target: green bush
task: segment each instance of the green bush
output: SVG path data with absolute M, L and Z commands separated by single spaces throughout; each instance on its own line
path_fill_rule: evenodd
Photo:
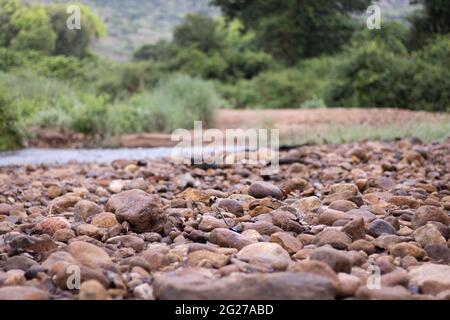
M 171 77 L 165 81 L 161 82 L 158 86 L 152 93 L 139 96 L 132 99 L 132 104 L 136 107 L 142 109 L 150 109 L 150 114 L 156 118 L 151 121 L 157 129 L 168 132 L 178 128 L 193 128 L 195 121 L 203 121 L 205 126 L 211 123 L 213 116 L 214 110 L 219 107 L 223 107 L 225 103 L 216 92 L 213 84 L 202 80 L 179 74 Z
M 229 99 L 232 104 L 236 107 L 284 108 L 296 108 L 300 107 L 302 103 L 317 96 L 321 97 L 325 82 L 319 78 L 321 74 L 313 74 L 305 68 L 289 68 L 278 71 L 270 71 L 262 73 L 250 81 L 239 81 L 235 86 L 223 86 L 222 91 L 225 98 Z
M 330 90 L 328 98 L 327 104 L 331 106 L 356 107 L 391 107 L 408 108 L 410 99 L 410 90 L 412 87 L 411 78 L 408 74 L 413 66 L 407 55 L 400 55 L 393 52 L 385 45 L 377 41 L 371 41 L 362 45 L 359 47 L 349 51 L 345 61 L 338 67 L 337 74 L 337 80 Z
M 140 93 L 146 90 L 150 90 L 154 88 L 158 82 L 166 76 L 166 72 L 161 64 L 151 61 L 140 61 L 114 67 L 112 67 L 113 72 L 109 71 L 100 72 L 93 80 L 95 84 L 95 92 L 108 95 L 111 101 L 118 99 L 124 99 L 135 94 Z
M 313 98 L 302 103 L 301 106 L 302 109 L 312 109 L 325 108 L 327 107 L 326 104 L 324 100 L 315 96 Z
M 11 149 L 20 146 L 22 142 L 23 134 L 23 126 L 20 120 L 20 116 L 12 98 L 7 93 L 7 89 L 0 84 L 0 150 Z
M 33 122 L 32 120 L 33 125 L 37 126 L 41 128 L 56 128 L 67 129 L 72 127 L 72 119 L 69 113 L 60 109 L 56 108 L 51 108 L 47 109 L 44 109 L 36 113 L 33 117 Z
M 447 37 L 440 37 L 426 46 L 415 55 L 415 64 L 413 72 L 413 81 L 414 85 L 411 89 L 411 103 L 413 108 L 417 110 L 440 111 L 450 111 L 450 39 Z

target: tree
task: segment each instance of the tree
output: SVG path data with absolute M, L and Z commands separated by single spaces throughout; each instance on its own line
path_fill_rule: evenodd
M 186 16 L 186 22 L 174 29 L 174 43 L 179 46 L 184 47 L 192 46 L 201 51 L 207 53 L 209 52 L 223 49 L 225 35 L 219 31 L 219 26 L 217 22 L 210 17 L 200 14 L 190 14 Z
M 260 47 L 274 56 L 291 64 L 296 63 L 299 58 L 310 57 L 337 52 L 349 39 L 354 31 L 355 23 L 351 17 L 351 13 L 357 12 L 366 9 L 371 2 L 370 0 L 286 0 L 282 1 L 272 0 L 257 1 L 247 0 L 212 0 L 212 4 L 219 6 L 228 18 L 239 18 L 243 23 L 245 28 L 254 30 Z
M 423 21 L 419 25 L 419 27 L 424 29 L 422 31 L 433 33 L 443 34 L 450 33 L 450 2 L 446 0 L 424 0 L 424 7 L 424 11 L 422 17 Z
M 139 60 L 143 60 L 166 61 L 172 57 L 176 49 L 173 44 L 168 42 L 164 40 L 161 40 L 154 44 L 148 44 L 144 45 L 137 50 L 135 52 L 133 56 L 134 60 L 141 61 Z
M 8 47 L 11 41 L 17 33 L 15 26 L 11 23 L 11 19 L 14 14 L 21 8 L 21 4 L 19 0 L 0 0 L 0 46 L 4 47 Z
M 81 19 L 81 29 L 68 29 L 66 23 L 67 23 L 68 13 L 66 12 L 67 6 L 65 5 L 52 5 L 47 8 L 48 15 L 50 16 L 51 24 L 57 35 L 54 53 L 56 54 L 80 57 L 84 57 L 88 52 L 88 48 L 91 42 L 92 41 L 106 34 L 106 28 L 102 21 L 85 5 L 77 5 L 80 7 Z
M 49 19 L 43 6 L 35 5 L 29 6 L 22 6 L 11 16 L 11 24 L 17 32 L 15 36 L 10 41 L 9 45 L 12 49 L 19 50 L 36 50 L 47 54 L 51 54 L 55 47 L 56 34 L 53 30 Z

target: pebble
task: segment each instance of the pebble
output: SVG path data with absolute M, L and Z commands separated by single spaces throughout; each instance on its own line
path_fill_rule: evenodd
M 352 265 L 352 261 L 347 254 L 341 251 L 335 249 L 329 248 L 320 248 L 313 251 L 310 256 L 310 259 L 315 260 L 321 261 L 325 263 L 331 267 L 334 271 L 338 273 L 340 272 L 349 273 L 351 270 Z
M 215 228 L 211 233 L 209 237 L 209 241 L 218 245 L 222 247 L 231 248 L 241 249 L 247 246 L 256 242 L 256 241 L 250 238 L 244 236 L 236 232 L 223 228 Z
M 83 282 L 80 287 L 79 298 L 81 300 L 107 300 L 110 298 L 106 290 L 102 284 L 96 280 L 90 280 Z
M 28 286 L 8 286 L 0 288 L 0 300 L 48 300 L 50 296 L 49 293 L 40 289 Z
M 286 269 L 291 261 L 289 253 L 285 250 L 279 245 L 275 243 L 267 243 L 261 242 L 257 243 L 251 244 L 241 249 L 236 256 L 240 260 L 246 262 L 250 264 L 267 268 L 280 271 L 286 270 Z
M 384 234 L 396 234 L 396 230 L 395 229 L 391 224 L 384 220 L 380 219 L 376 219 L 369 224 L 367 230 L 368 228 L 368 234 L 376 238 Z
M 279 245 L 284 249 L 291 255 L 295 254 L 295 253 L 303 248 L 303 245 L 301 241 L 300 241 L 292 235 L 286 232 L 276 232 L 271 235 L 269 241 L 275 243 Z
M 445 225 L 450 225 L 450 219 L 449 215 L 445 213 L 442 209 L 434 206 L 423 206 L 416 210 L 413 218 L 412 223 L 413 228 L 416 229 L 426 224 L 431 221 L 439 222 Z
M 315 238 L 314 243 L 319 246 L 329 245 L 336 249 L 345 250 L 352 242 L 349 236 L 348 236 L 343 232 L 339 230 L 332 228 L 327 228 L 318 234 Z
M 149 194 L 141 190 L 130 190 L 122 192 L 111 197 L 106 205 L 106 210 L 115 214 L 119 222 L 128 222 L 134 230 L 142 232 L 158 232 L 162 230 L 166 222 L 167 218 L 162 209 L 162 205 L 161 200 L 157 196 Z
M 52 236 L 54 235 L 56 231 L 63 229 L 70 229 L 71 227 L 70 223 L 64 218 L 60 217 L 51 217 L 43 220 L 37 224 L 37 229 L 42 233 L 47 234 Z
M 91 224 L 99 228 L 111 228 L 119 224 L 117 220 L 115 215 L 112 213 L 107 212 L 103 212 L 98 214 L 92 217 L 92 219 Z
M 248 193 L 251 196 L 255 198 L 260 198 L 271 197 L 280 200 L 282 200 L 284 197 L 283 193 L 280 189 L 280 188 L 270 183 L 261 181 L 257 181 L 259 182 L 254 182 L 250 187 Z
M 423 293 L 435 295 L 439 293 L 450 289 L 450 266 L 445 265 L 431 264 L 425 264 L 420 266 L 413 268 L 409 271 L 409 276 L 411 284 L 418 286 Z

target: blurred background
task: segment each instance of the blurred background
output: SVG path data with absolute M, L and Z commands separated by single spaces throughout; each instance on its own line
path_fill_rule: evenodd
M 69 30 L 66 25 L 68 0 L 0 0 L 0 150 L 34 145 L 91 146 L 120 146 L 125 135 L 144 133 L 169 133 L 178 128 L 192 128 L 195 120 L 202 120 L 207 125 L 221 128 L 246 127 L 282 128 L 282 140 L 288 144 L 309 143 L 339 143 L 367 139 L 392 139 L 403 136 L 417 136 L 427 141 L 443 140 L 450 134 L 450 0 L 406 0 L 260 0 L 82 0 L 77 3 L 81 10 L 81 30 Z M 381 30 L 369 30 L 366 25 L 367 9 L 373 3 L 381 8 Z

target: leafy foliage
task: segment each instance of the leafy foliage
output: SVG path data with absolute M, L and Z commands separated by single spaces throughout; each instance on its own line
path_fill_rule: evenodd
M 366 0 L 355 0 L 331 1 L 321 0 L 317 1 L 301 0 L 287 0 L 282 2 L 274 0 L 259 1 L 243 0 L 213 0 L 212 3 L 219 6 L 227 17 L 240 19 L 246 28 L 254 30 L 260 48 L 276 57 L 290 64 L 296 63 L 299 58 L 317 56 L 321 54 L 334 53 L 351 37 L 355 27 L 354 23 L 349 14 L 366 9 L 370 2 Z
M 80 9 L 80 14 L 82 18 L 82 28 L 72 30 L 66 27 L 67 16 L 66 5 L 50 5 L 47 9 L 51 22 L 53 30 L 55 31 L 57 36 L 54 53 L 60 55 L 83 57 L 87 55 L 89 45 L 92 40 L 100 37 L 106 35 L 106 28 L 102 21 L 97 16 L 93 14 L 89 7 L 83 5 L 79 5 Z

